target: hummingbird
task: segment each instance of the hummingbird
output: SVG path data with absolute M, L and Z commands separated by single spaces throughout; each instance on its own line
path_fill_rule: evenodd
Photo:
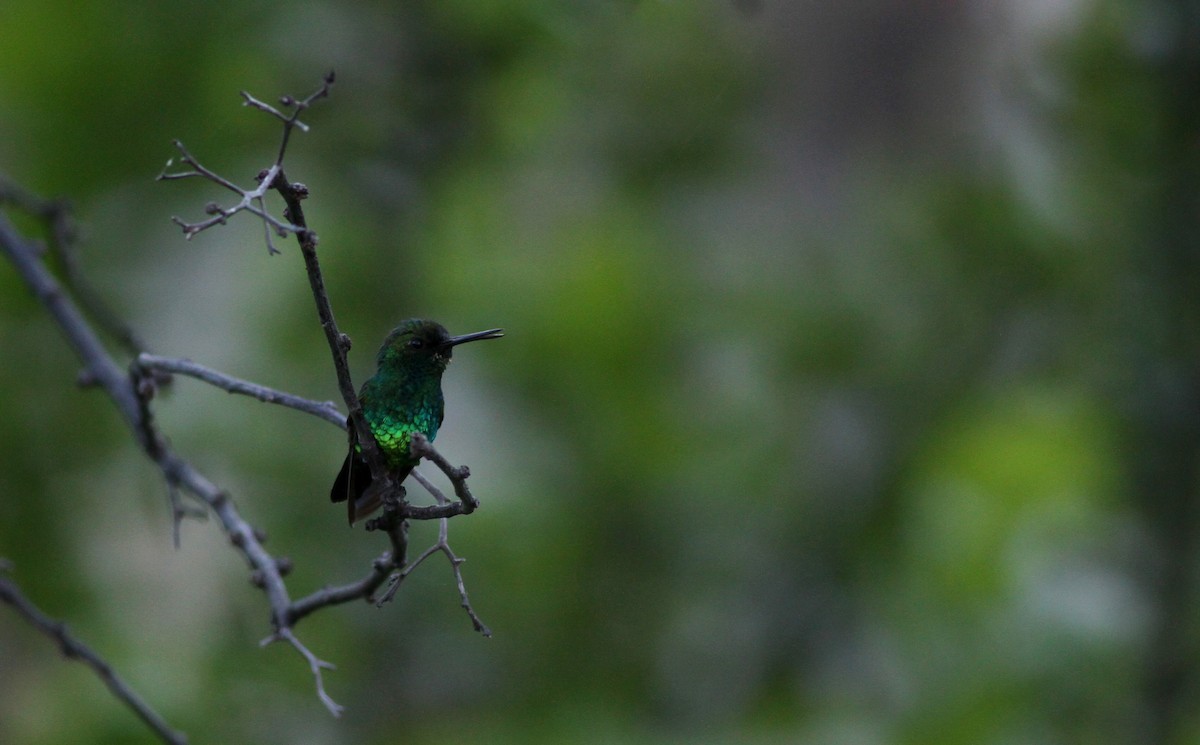
M 451 361 L 454 347 L 464 343 L 504 336 L 501 328 L 452 337 L 441 324 L 430 320 L 410 319 L 404 321 L 389 333 L 377 354 L 377 372 L 361 386 L 359 397 L 363 415 L 397 483 L 403 481 L 419 461 L 410 455 L 411 435 L 419 431 L 430 441 L 434 441 L 444 416 L 444 401 L 441 386 L 442 375 Z M 368 465 L 355 439 L 353 422 L 348 422 L 350 435 L 349 451 L 331 490 L 332 502 L 348 501 L 348 519 L 351 525 L 380 507 L 383 499 L 378 489 L 370 489 L 373 479 Z

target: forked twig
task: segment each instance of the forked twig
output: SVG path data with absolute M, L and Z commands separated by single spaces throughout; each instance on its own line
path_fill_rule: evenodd
M 384 594 L 375 605 L 380 606 L 391 601 L 403 580 L 436 551 L 443 553 L 450 562 L 460 596 L 462 606 L 467 613 L 476 631 L 487 637 L 491 637 L 491 631 L 476 613 L 470 601 L 461 568 L 465 560 L 454 553 L 448 542 L 448 517 L 441 517 L 439 524 L 439 534 L 438 541 L 419 555 L 413 562 L 404 565 L 389 578 L 388 586 Z M 470 471 L 464 467 L 454 468 L 433 448 L 423 436 L 416 435 L 412 447 L 415 453 L 418 449 L 445 472 L 453 471 L 452 479 L 461 501 L 464 493 L 473 501 L 465 484 Z M 417 471 L 413 470 L 411 474 L 435 499 L 441 507 L 450 502 L 441 491 Z M 421 445 L 417 446 L 416 437 L 420 437 Z
M 245 105 L 266 112 L 279 119 L 283 124 L 281 143 L 274 163 L 257 175 L 258 186 L 252 189 L 245 189 L 201 164 L 177 138 L 173 143 L 180 154 L 181 162 L 188 166 L 189 170 L 170 172 L 174 159 L 169 160 L 157 180 L 174 180 L 199 177 L 217 184 L 239 195 L 241 200 L 232 207 L 222 207 L 214 202 L 207 204 L 205 211 L 212 216 L 199 222 L 188 222 L 174 216 L 171 220 L 181 227 L 187 240 L 216 225 L 224 225 L 229 217 L 245 211 L 259 217 L 265 228 L 268 254 L 279 254 L 271 238 L 272 231 L 280 237 L 304 231 L 304 226 L 276 218 L 265 209 L 264 195 L 277 186 L 276 179 L 280 174 L 291 132 L 295 127 L 307 132 L 309 127 L 297 118 L 316 101 L 328 96 L 335 76 L 332 71 L 324 78 L 323 85 L 316 92 L 301 100 L 285 95 L 280 104 L 293 110 L 288 115 L 271 106 L 256 99 L 245 91 L 241 92 Z
M 304 657 L 308 663 L 314 678 L 318 697 L 334 717 L 339 717 L 344 710 L 342 706 L 332 699 L 325 690 L 322 671 L 326 669 L 332 670 L 337 668 L 334 664 L 320 659 L 314 654 L 295 636 L 290 627 L 283 626 L 270 636 L 260 642 L 261 647 L 277 641 L 286 641 Z

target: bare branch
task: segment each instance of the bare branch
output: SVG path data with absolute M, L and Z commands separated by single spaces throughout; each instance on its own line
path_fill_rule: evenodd
M 244 100 L 244 105 L 266 112 L 279 119 L 287 125 L 293 126 L 299 129 L 303 132 L 309 132 L 309 126 L 292 117 L 300 112 L 295 112 L 291 115 L 286 115 L 270 105 L 258 100 L 246 91 L 241 91 L 240 94 Z
M 281 105 L 285 107 L 290 107 L 294 109 L 290 115 L 286 115 L 274 108 L 256 99 L 246 92 L 241 92 L 245 105 L 264 111 L 283 121 L 283 134 L 275 165 L 282 165 L 292 129 L 297 128 L 304 132 L 308 131 L 308 126 L 299 121 L 299 115 L 317 101 L 328 96 L 336 77 L 332 70 L 323 78 L 323 85 L 316 91 L 304 99 L 298 101 L 291 96 L 282 96 Z
M 278 641 L 286 641 L 302 655 L 308 662 L 315 681 L 317 693 L 319 698 L 333 716 L 340 717 L 344 708 L 331 698 L 327 693 L 324 687 L 322 669 L 336 669 L 335 665 L 316 657 L 293 633 L 287 626 L 278 629 L 276 633 L 261 642 L 262 646 Z
M 288 629 L 290 600 L 280 569 L 281 564 L 264 548 L 261 534 L 242 518 L 230 496 L 173 451 L 155 429 L 142 390 L 152 389 L 152 384 L 126 372 L 111 358 L 71 299 L 62 289 L 39 257 L 37 247 L 20 236 L 4 216 L 0 213 L 0 249 L 57 323 L 73 349 L 83 362 L 86 375 L 107 393 L 147 456 L 159 466 L 170 489 L 183 489 L 205 504 L 217 517 L 231 542 L 244 557 L 267 596 L 273 625 L 277 631 Z
M 136 354 L 148 348 L 135 332 L 115 313 L 86 279 L 81 271 L 77 247 L 78 231 L 68 201 L 60 199 L 42 199 L 0 178 L 0 203 L 12 203 L 28 213 L 39 217 L 47 225 L 47 241 L 50 251 L 61 267 L 66 285 L 77 299 L 81 308 L 105 333 L 112 337 L 129 353 Z
M 171 745 L 187 745 L 187 736 L 171 728 L 112 668 L 101 656 L 69 633 L 64 624 L 45 615 L 34 603 L 24 596 L 14 582 L 6 576 L 0 576 L 0 600 L 7 604 L 40 632 L 56 641 L 64 656 L 70 659 L 78 660 L 89 666 L 115 696 L 129 707 L 162 741 Z M 8 562 L 0 560 L 0 567 L 7 570 Z
M 168 161 L 162 173 L 158 176 L 157 180 L 174 180 L 191 177 L 202 177 L 243 196 L 246 192 L 230 181 L 200 164 L 186 148 L 180 140 L 176 139 L 171 142 L 180 153 L 182 162 L 191 167 L 192 170 L 174 173 L 169 173 L 165 170 L 173 165 L 173 159 Z M 207 211 L 214 211 L 211 203 Z
M 326 587 L 294 602 L 289 609 L 289 618 L 292 625 L 314 612 L 322 608 L 362 599 L 370 599 L 377 588 L 383 584 L 396 565 L 391 552 L 386 552 L 373 561 L 371 571 L 362 579 L 356 582 L 336 587 Z
M 310 127 L 299 120 L 299 115 L 317 101 L 328 96 L 335 77 L 332 71 L 324 77 L 322 87 L 304 99 L 297 100 L 291 96 L 283 96 L 280 103 L 293 111 L 287 114 L 257 99 L 245 91 L 240 92 L 245 105 L 267 113 L 281 121 L 283 128 L 279 150 L 272 166 L 260 172 L 257 177 L 258 187 L 251 190 L 243 189 L 228 179 L 205 167 L 176 139 L 173 144 L 180 152 L 181 160 L 190 170 L 167 172 L 173 165 L 173 160 L 169 160 L 158 180 L 175 180 L 200 176 L 240 195 L 242 201 L 230 208 L 223 208 L 211 203 L 206 211 L 213 216 L 201 222 L 190 223 L 176 217 L 171 219 L 181 227 L 187 239 L 215 225 L 223 225 L 228 218 L 241 211 L 249 212 L 259 217 L 263 222 L 266 233 L 265 239 L 270 254 L 278 253 L 271 239 L 272 228 L 279 237 L 306 231 L 302 217 L 298 212 L 292 213 L 291 223 L 278 220 L 267 212 L 263 199 L 266 192 L 273 188 L 279 188 L 282 194 L 288 182 L 277 183 L 292 130 L 297 128 L 306 133 Z
M 301 228 L 275 218 L 263 206 L 262 197 L 271 187 L 279 168 L 277 163 L 259 174 L 257 188 L 250 190 L 243 189 L 224 177 L 205 167 L 193 156 L 179 140 L 174 140 L 173 144 L 180 151 L 181 159 L 191 170 L 176 172 L 167 172 L 174 162 L 170 159 L 156 180 L 175 180 L 193 177 L 201 177 L 240 195 L 241 199 L 234 207 L 224 208 L 210 202 L 205 211 L 213 217 L 193 224 L 172 216 L 172 221 L 181 227 L 185 236 L 189 240 L 199 233 L 217 225 L 224 225 L 229 217 L 243 211 L 253 214 L 261 219 L 267 232 L 267 245 L 269 254 L 279 253 L 269 238 L 272 227 L 280 235 L 298 232 Z
M 112 360 L 82 314 L 46 267 L 39 255 L 38 247 L 21 236 L 4 215 L 0 214 L 0 249 L 8 258 L 24 281 L 58 325 L 84 365 L 84 372 L 88 379 L 106 390 L 129 425 L 134 429 L 140 443 L 143 438 L 139 428 L 140 408 L 137 395 L 125 371 Z
M 230 376 L 187 359 L 162 357 L 148 354 L 140 354 L 134 363 L 144 370 L 154 370 L 189 376 L 205 382 L 231 393 L 246 395 L 266 403 L 277 404 L 316 416 L 344 429 L 346 425 L 346 418 L 332 402 L 318 402 Z
M 435 464 L 447 477 L 452 483 L 458 502 L 450 502 L 434 488 L 431 492 L 439 502 L 438 506 L 428 508 L 410 507 L 406 516 L 415 519 L 432 519 L 472 513 L 478 508 L 479 502 L 471 493 L 466 483 L 471 473 L 467 466 L 453 466 L 437 451 L 422 433 L 417 432 L 412 435 L 410 450 L 415 457 L 426 459 Z M 422 479 L 422 483 L 430 490 L 432 485 Z

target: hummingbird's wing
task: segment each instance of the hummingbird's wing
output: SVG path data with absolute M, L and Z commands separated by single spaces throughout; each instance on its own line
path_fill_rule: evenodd
M 360 517 L 365 514 L 358 505 L 362 500 L 362 496 L 370 490 L 373 480 L 369 466 L 360 453 L 351 450 L 347 455 L 342 467 L 332 487 L 330 497 L 333 502 L 347 501 L 348 519 L 351 525 Z
M 330 496 L 332 502 L 339 502 L 356 497 L 366 488 L 371 479 L 370 470 L 362 456 L 352 449 L 347 455 L 331 489 Z
M 358 451 L 353 422 L 348 422 L 349 446 L 347 455 L 331 489 L 330 495 L 333 502 L 348 501 L 348 515 L 351 525 L 355 520 L 357 511 L 355 505 L 360 496 L 368 489 L 373 479 L 368 464 Z

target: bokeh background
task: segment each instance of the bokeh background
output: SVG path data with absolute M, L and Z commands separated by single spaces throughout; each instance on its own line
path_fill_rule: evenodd
M 348 712 L 334 721 L 316 699 L 307 666 L 289 647 L 257 645 L 269 632 L 266 603 L 214 523 L 186 522 L 176 551 L 165 488 L 101 393 L 76 389 L 77 361 L 10 267 L 0 265 L 0 551 L 29 597 L 103 654 L 191 743 L 1183 743 L 1200 741 L 1197 599 L 1200 286 L 1195 242 L 1200 226 L 1200 8 L 1196 2 L 1084 0 L 794 2 L 759 0 L 106 3 L 6 0 L 0 6 L 0 173 L 40 195 L 71 198 L 82 227 L 82 265 L 95 285 L 152 349 L 323 401 L 338 395 L 295 243 L 269 258 L 259 224 L 245 218 L 186 242 L 169 217 L 197 218 L 225 193 L 201 181 L 155 183 L 177 136 L 207 165 L 246 185 L 275 154 L 279 129 L 237 96 L 307 95 L 332 68 L 338 83 L 293 141 L 287 172 L 312 190 L 306 207 L 359 382 L 371 373 L 375 346 L 400 318 L 428 315 L 459 333 L 503 325 L 506 339 L 462 349 L 444 382 L 449 406 L 439 449 L 470 467 L 483 509 L 450 525 L 475 607 L 496 635 L 473 634 L 444 561 L 423 566 L 386 609 L 358 603 L 320 612 L 297 627 L 315 653 L 338 664 L 326 684 Z M 294 563 L 292 596 L 360 577 L 385 541 L 347 526 L 325 495 L 344 454 L 344 435 L 326 423 L 181 379 L 153 404 L 164 431 Z M 0 743 L 153 743 L 150 733 L 85 669 L 0 606 Z M 413 527 L 415 550 L 435 539 L 431 524 Z

